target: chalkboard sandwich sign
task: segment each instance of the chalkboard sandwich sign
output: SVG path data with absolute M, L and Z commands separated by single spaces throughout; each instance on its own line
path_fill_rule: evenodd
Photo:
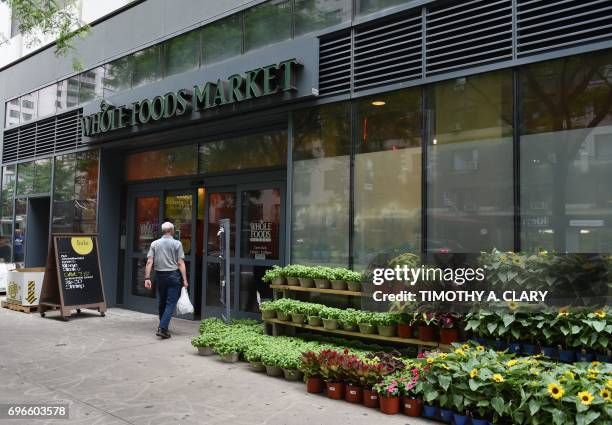
M 45 312 L 53 308 L 59 308 L 61 316 L 65 321 L 75 309 L 78 314 L 83 309 L 95 309 L 104 317 L 107 308 L 105 298 L 99 256 L 97 234 L 53 234 L 50 242 L 45 273 L 40 296 L 40 315 L 45 318 Z

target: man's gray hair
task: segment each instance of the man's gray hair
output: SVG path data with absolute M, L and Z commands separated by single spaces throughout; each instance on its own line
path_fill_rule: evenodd
M 161 227 L 162 233 L 165 234 L 174 234 L 174 225 L 170 222 L 164 222 Z

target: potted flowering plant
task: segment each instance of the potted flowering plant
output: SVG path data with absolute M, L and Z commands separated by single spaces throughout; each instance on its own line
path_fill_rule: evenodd
M 331 349 L 327 349 L 321 351 L 318 357 L 322 376 L 326 379 L 327 395 L 330 398 L 338 400 L 343 399 L 345 394 L 344 371 L 342 367 L 345 356 L 348 355 L 348 349 L 345 349 L 342 353 Z
M 411 325 L 412 317 L 407 313 L 401 313 L 398 315 L 397 332 L 398 337 L 407 339 L 412 338 L 413 334 L 413 330 Z
M 418 336 L 421 341 L 435 341 L 436 339 L 435 328 L 438 323 L 438 317 L 436 313 L 432 311 L 425 311 L 416 314 L 414 319 L 418 326 Z
M 374 386 L 374 390 L 380 395 L 380 409 L 383 413 L 391 415 L 399 413 L 400 407 L 400 384 L 396 376 L 391 375 L 385 377 Z
M 307 388 L 307 392 L 312 393 L 319 393 L 323 392 L 323 379 L 321 375 L 321 371 L 318 354 L 312 351 L 309 351 L 302 354 L 300 358 L 299 370 L 303 373 L 306 380 Z
M 400 383 L 400 394 L 402 395 L 401 404 L 402 410 L 405 415 L 415 417 L 420 417 L 422 412 L 422 398 L 421 400 L 422 393 L 421 388 L 418 384 L 420 377 L 421 371 L 418 363 L 414 363 L 409 370 L 408 374 L 404 373 L 399 379 Z
M 346 386 L 345 397 L 345 401 L 353 403 L 362 403 L 363 391 L 361 385 L 361 373 L 363 370 L 364 362 L 355 355 L 346 355 L 343 360 L 342 367 L 345 373 Z
M 459 340 L 459 335 L 457 327 L 457 323 L 459 319 L 458 315 L 449 312 L 440 314 L 438 319 L 440 328 L 440 343 L 449 345 Z

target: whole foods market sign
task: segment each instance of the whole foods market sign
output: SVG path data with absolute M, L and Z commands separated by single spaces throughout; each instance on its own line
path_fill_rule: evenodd
M 298 90 L 295 83 L 296 71 L 299 65 L 297 59 L 293 58 L 278 63 L 265 66 L 248 71 L 243 74 L 233 74 L 226 78 L 200 85 L 194 85 L 192 89 L 181 89 L 156 96 L 151 99 L 145 99 L 121 106 L 115 106 L 103 100 L 100 105 L 100 112 L 81 117 L 81 124 L 83 136 L 91 137 L 124 128 L 158 121 L 189 114 L 193 111 L 204 111 L 227 105 Z

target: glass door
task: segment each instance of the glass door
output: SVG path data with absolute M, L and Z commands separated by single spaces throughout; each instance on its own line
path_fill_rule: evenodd
M 203 273 L 205 289 L 202 316 L 220 316 L 222 309 L 220 301 L 221 291 L 218 228 L 220 219 L 229 218 L 231 222 L 230 256 L 231 266 L 231 308 L 233 317 L 256 317 L 259 312 L 259 300 L 272 298 L 272 293 L 268 285 L 261 281 L 265 271 L 275 265 L 284 264 L 285 217 L 284 196 L 285 183 L 279 183 L 240 185 L 232 187 L 209 189 L 206 198 L 207 224 L 205 232 L 206 248 Z

